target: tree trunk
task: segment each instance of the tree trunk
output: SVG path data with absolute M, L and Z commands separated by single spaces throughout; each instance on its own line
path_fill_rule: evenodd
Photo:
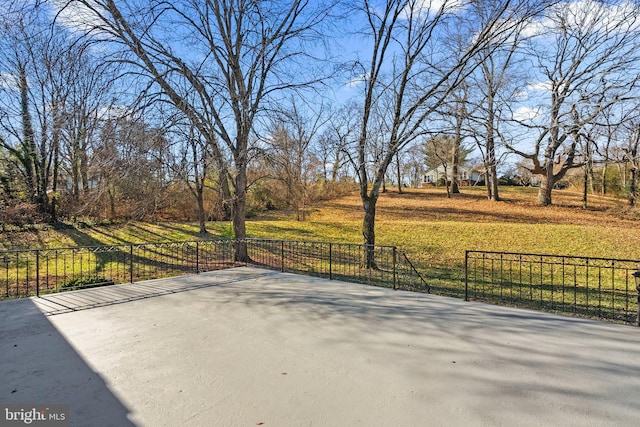
M 74 152 L 71 156 L 71 170 L 72 192 L 72 196 L 75 201 L 79 200 L 80 186 L 80 175 L 79 160 L 77 157 L 77 153 L 74 148 Z
M 492 94 L 488 98 L 488 108 L 489 116 L 487 117 L 486 132 L 486 160 L 485 165 L 487 176 L 487 183 L 488 199 L 492 201 L 499 201 L 497 170 L 497 163 L 495 145 L 495 128 L 494 124 L 495 120 L 494 105 L 494 98 Z
M 448 171 L 445 163 L 442 164 L 442 165 L 444 169 L 445 185 L 447 196 L 447 198 L 451 198 L 450 181 L 448 177 L 449 177 Z
M 84 194 L 88 193 L 89 189 L 89 161 L 87 153 L 86 148 L 82 147 L 79 158 L 80 162 L 79 166 L 80 172 L 80 177 L 82 181 L 82 188 Z
M 630 171 L 629 193 L 628 200 L 628 205 L 632 207 L 635 205 L 636 181 L 636 168 L 632 167 Z
M 109 197 L 110 218 L 111 220 L 115 219 L 116 215 L 116 211 L 115 204 L 116 206 L 115 195 L 115 191 L 111 185 L 110 184 L 107 192 Z
M 28 83 L 25 68 L 19 63 L 19 86 L 21 101 L 21 112 L 22 128 L 21 155 L 20 160 L 24 168 L 25 182 L 28 196 L 31 201 L 35 203 L 37 185 L 38 181 L 37 176 L 37 153 L 35 143 L 35 134 L 29 109 L 29 92 Z
M 454 194 L 458 194 L 460 193 L 458 181 L 459 176 L 460 153 L 462 141 L 461 131 L 462 132 L 463 121 L 463 117 L 459 114 L 457 114 L 456 117 L 455 138 L 453 146 L 452 155 L 452 172 L 451 176 L 452 180 L 451 187 L 451 192 Z
M 618 173 L 619 176 L 621 181 L 621 184 L 623 188 L 627 186 L 627 164 L 625 161 L 622 165 L 618 163 L 617 165 Z
M 457 141 L 453 150 L 452 162 L 452 166 L 451 193 L 456 194 L 460 193 L 458 184 L 459 168 L 459 150 L 460 152 L 459 146 Z
M 246 239 L 246 227 L 245 223 L 246 201 L 246 195 L 247 183 L 246 168 L 244 165 L 237 162 L 237 173 L 235 181 L 235 193 L 232 204 L 232 220 L 235 239 L 239 239 L 236 243 L 234 249 L 234 260 L 238 262 L 246 262 L 250 261 L 248 254 Z
M 587 209 L 588 207 L 588 189 L 589 173 L 589 169 L 586 165 L 584 169 L 583 182 L 583 196 L 582 194 L 583 209 Z
M 637 159 L 639 141 L 640 134 L 636 133 L 636 137 L 629 153 L 630 172 L 629 187 L 629 191 L 628 202 L 629 206 L 635 206 L 636 186 Z M 636 132 L 640 132 L 639 128 Z M 625 162 L 626 167 L 627 162 Z
M 197 208 L 197 212 L 199 227 L 199 234 L 203 235 L 207 234 L 206 223 L 206 219 L 204 203 L 203 188 L 203 183 L 199 182 L 196 182 L 196 190 Z
M 490 183 L 490 177 L 489 170 L 487 166 L 487 164 L 485 164 L 485 184 L 487 192 L 487 198 L 492 201 L 492 186 Z
M 331 180 L 332 182 L 336 182 L 338 178 L 339 170 L 339 166 L 341 162 L 340 157 L 339 151 L 337 151 L 333 162 L 331 174 Z
M 362 231 L 364 239 L 365 248 L 366 268 L 376 268 L 374 247 L 375 249 L 375 219 L 377 198 L 375 196 L 371 196 L 363 200 L 364 217 Z
M 229 180 L 226 174 L 220 173 L 220 196 L 221 200 L 222 220 L 227 221 L 232 220 L 232 198 L 229 184 Z
M 548 175 L 543 175 L 541 180 L 538 197 L 539 204 L 542 206 L 550 206 L 552 203 L 552 191 L 554 184 L 554 180 L 552 175 L 546 174 Z
M 401 169 L 399 153 L 396 153 L 397 176 L 398 182 L 398 192 L 399 194 L 403 194 L 401 176 Z
M 493 166 L 492 164 L 491 169 L 491 180 L 492 192 L 490 200 L 495 201 L 500 201 L 500 199 L 498 191 L 498 187 L 499 181 L 497 175 L 497 168 L 494 160 Z
M 60 123 L 59 113 L 56 108 L 54 115 L 54 121 L 52 141 L 52 168 L 51 175 L 52 196 L 49 205 L 49 211 L 50 219 L 53 223 L 58 221 L 58 214 L 57 210 L 59 201 L 58 193 L 58 180 L 60 169 Z

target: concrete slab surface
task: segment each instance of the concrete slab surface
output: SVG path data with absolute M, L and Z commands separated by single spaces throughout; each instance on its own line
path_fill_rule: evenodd
M 238 268 L 203 274 L 66 293 L 0 303 L 0 404 L 69 403 L 73 426 L 561 426 L 632 426 L 640 422 L 640 329 L 440 297 L 247 268 Z

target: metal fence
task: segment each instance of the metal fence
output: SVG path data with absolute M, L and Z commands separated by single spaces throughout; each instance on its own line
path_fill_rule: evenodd
M 475 300 L 567 314 L 578 316 L 629 323 L 639 323 L 638 293 L 634 275 L 640 268 L 640 261 L 587 257 L 476 251 L 466 251 L 465 260 L 465 300 Z
M 337 243 L 256 239 L 218 239 L 210 240 L 158 243 L 4 251 L 0 251 L 0 284 L 4 285 L 0 291 L 0 299 L 17 298 L 75 289 L 131 282 L 150 279 L 197 273 L 243 265 L 386 287 L 425 292 L 429 292 L 429 287 L 407 257 L 392 246 L 373 246 Z M 241 262 L 234 260 L 234 246 L 240 244 L 246 245 L 249 258 Z M 366 268 L 366 255 L 373 252 L 376 262 L 375 268 Z
M 133 282 L 150 279 L 198 273 L 242 265 L 404 290 L 423 292 L 500 304 L 628 323 L 638 323 L 638 293 L 633 274 L 640 269 L 640 261 L 553 255 L 476 251 L 466 251 L 464 266 L 434 266 L 417 254 L 407 254 L 392 246 L 371 246 L 358 244 L 260 239 L 216 239 L 210 240 L 28 250 L 0 251 L 0 300 L 38 295 L 82 288 Z M 240 262 L 234 259 L 236 245 L 246 245 L 248 258 Z M 376 264 L 369 267 L 370 253 Z

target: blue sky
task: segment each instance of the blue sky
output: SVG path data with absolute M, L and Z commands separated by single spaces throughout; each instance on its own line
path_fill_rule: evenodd
M 330 54 L 332 58 L 354 64 L 359 60 L 365 68 L 346 67 L 350 72 L 342 74 L 326 86 L 324 94 L 333 104 L 338 105 L 357 98 L 362 92 L 366 69 L 370 60 L 370 42 L 357 30 L 367 28 L 361 16 L 353 14 L 340 23 L 340 27 L 335 32 Z M 535 67 L 531 67 L 529 77 L 523 81 L 518 102 L 514 107 L 515 119 L 536 119 L 540 120 L 544 117 L 545 107 L 548 103 L 549 85 L 548 81 L 538 73 Z M 93 16 L 75 5 L 67 8 L 58 15 L 58 22 L 76 31 L 86 30 L 92 24 Z M 537 35 L 544 45 L 544 33 L 549 30 L 550 21 L 543 19 L 532 22 L 524 31 L 529 35 Z M 560 7 L 577 10 L 583 7 L 595 4 L 593 0 L 576 0 L 562 3 Z M 615 5 L 605 4 L 613 22 L 623 8 L 630 3 L 619 2 Z M 174 49 L 187 58 L 193 53 L 189 45 L 176 43 Z M 6 89 L 13 77 L 5 71 L 0 70 L 0 85 Z M 529 144 L 535 136 L 534 132 L 528 131 L 520 137 L 523 144 Z M 442 0 L 430 2 L 421 1 L 426 11 L 428 7 L 435 8 L 442 6 Z M 448 2 L 453 7 L 452 11 L 460 11 L 460 1 Z M 53 0 L 54 5 L 66 4 L 65 0 Z M 177 31 L 171 38 L 175 41 L 181 38 Z

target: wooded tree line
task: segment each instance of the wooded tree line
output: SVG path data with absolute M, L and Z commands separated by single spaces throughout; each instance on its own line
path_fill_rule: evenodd
M 309 203 L 349 181 L 357 183 L 363 207 L 363 240 L 375 244 L 375 210 L 379 194 L 390 179 L 399 184 L 416 180 L 434 156 L 452 172 L 451 192 L 456 193 L 456 173 L 466 153 L 477 153 L 489 200 L 499 201 L 499 173 L 509 162 L 518 164 L 522 176 L 530 174 L 538 180 L 540 204 L 551 205 L 554 186 L 571 171 L 583 170 L 586 196 L 600 182 L 605 193 L 607 179 L 597 181 L 596 175 L 618 167 L 631 205 L 635 200 L 640 130 L 638 102 L 639 6 L 636 1 L 418 0 L 362 0 L 286 1 L 231 0 L 209 1 L 183 0 L 160 1 L 64 0 L 34 1 L 1 0 L 0 83 L 0 201 L 4 218 L 37 216 L 46 221 L 85 216 L 100 218 L 198 218 L 203 233 L 208 219 L 231 219 L 236 238 L 246 237 L 245 217 L 256 209 L 292 206 L 301 220 Z M 241 245 L 235 257 L 247 257 Z

